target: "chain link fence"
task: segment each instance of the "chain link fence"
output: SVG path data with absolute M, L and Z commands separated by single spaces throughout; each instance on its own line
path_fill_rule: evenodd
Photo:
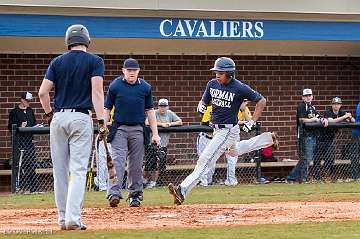
M 12 193 L 38 192 L 53 191 L 52 165 L 50 153 L 49 132 L 49 127 L 36 127 L 18 128 L 14 125 L 12 136 Z M 147 148 L 144 160 L 144 167 L 145 171 L 151 169 L 159 172 L 154 186 L 161 186 L 166 185 L 170 182 L 179 183 L 187 176 L 191 173 L 196 164 L 198 157 L 197 147 L 200 135 L 206 134 L 211 135 L 212 129 L 207 126 L 192 125 L 194 126 L 188 126 L 174 127 L 165 129 L 159 128 L 160 132 L 171 134 L 169 144 L 167 148 L 161 148 L 152 152 Z M 250 183 L 255 182 L 260 174 L 259 156 L 258 152 L 252 152 L 238 158 L 236 166 L 236 176 L 238 183 Z M 209 184 L 224 184 L 227 177 L 227 161 L 224 155 L 217 162 L 214 172 L 209 172 Z M 260 130 L 259 124 L 256 129 L 249 133 L 241 132 L 241 139 L 245 139 L 259 134 Z M 104 168 L 104 165 L 96 165 L 97 160 L 95 160 L 94 176 L 96 177 L 96 168 Z M 98 188 L 96 179 L 93 187 Z M 89 161 L 89 169 L 91 162 L 91 158 Z M 145 183 L 143 187 L 149 187 Z M 93 154 L 96 151 L 92 150 Z
M 360 127 L 360 123 L 352 123 L 345 122 L 341 123 L 329 123 L 329 126 L 325 128 L 320 123 L 306 123 L 303 130 L 306 131 L 311 132 L 311 140 L 305 135 L 299 139 L 299 153 L 300 159 L 299 164 L 302 164 L 301 181 L 323 181 L 330 182 L 359 180 L 360 176 L 360 137 L 353 136 L 352 131 L 355 127 Z M 313 157 L 309 156 L 309 149 L 313 148 Z
M 332 123 L 327 129 L 315 124 L 307 124 L 307 127 L 317 128 L 316 141 L 316 147 L 312 160 L 308 161 L 308 181 L 327 181 L 360 180 L 360 137 L 352 137 L 352 128 L 360 127 L 360 123 Z M 12 193 L 19 193 L 53 191 L 52 165 L 49 142 L 49 127 L 38 127 L 18 128 L 14 125 L 12 136 Z M 145 178 L 153 179 L 156 184 L 150 185 L 149 180 L 144 183 L 144 187 L 164 186 L 170 182 L 178 184 L 191 173 L 198 160 L 198 148 L 200 135 L 211 135 L 212 130 L 209 126 L 191 125 L 167 128 L 159 128 L 160 132 L 171 134 L 168 147 L 152 150 L 147 147 L 144 162 Z M 254 183 L 259 182 L 261 175 L 261 156 L 258 150 L 238 157 L 235 167 L 235 176 L 237 183 Z M 229 177 L 228 163 L 224 154 L 218 160 L 214 170 L 208 174 L 208 184 L 226 184 Z M 241 140 L 260 134 L 260 124 L 256 129 L 249 133 L 241 132 Z M 304 155 L 300 149 L 298 164 L 305 168 L 307 160 L 304 159 Z M 96 176 L 96 168 L 101 168 L 105 165 L 96 165 L 97 160 L 95 160 L 94 176 Z M 301 177 L 304 181 L 304 169 Z M 89 159 L 89 169 L 91 163 Z
M 48 127 L 38 127 L 18 128 L 15 124 L 12 127 L 12 181 L 12 193 L 20 193 L 52 191 L 53 189 L 52 164 L 50 153 L 49 131 Z

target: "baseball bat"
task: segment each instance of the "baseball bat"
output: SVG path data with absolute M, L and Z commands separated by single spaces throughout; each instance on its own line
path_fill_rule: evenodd
M 16 192 L 19 192 L 20 190 L 20 180 L 21 170 L 22 162 L 24 151 L 25 150 L 20 150 L 20 154 L 18 168 L 17 176 L 16 185 Z
M 117 179 L 116 172 L 114 167 L 112 158 L 109 151 L 107 143 L 107 137 L 106 135 L 103 139 L 103 141 L 105 149 L 106 154 L 107 166 L 109 176 L 109 180 L 113 183 L 111 184 L 115 184 L 117 183 Z
M 94 149 L 91 161 L 90 168 L 87 174 L 86 190 L 89 191 L 91 191 L 92 187 L 93 177 L 94 161 L 95 157 L 95 153 L 96 153 Z

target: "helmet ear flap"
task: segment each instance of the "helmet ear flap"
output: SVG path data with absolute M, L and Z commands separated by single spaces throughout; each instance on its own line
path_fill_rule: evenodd
M 226 72 L 226 77 L 229 78 L 235 78 L 235 72 Z

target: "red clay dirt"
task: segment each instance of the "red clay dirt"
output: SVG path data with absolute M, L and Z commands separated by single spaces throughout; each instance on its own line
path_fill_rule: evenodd
M 248 204 L 200 205 L 164 206 L 143 206 L 139 208 L 117 207 L 119 208 L 84 208 L 82 212 L 82 219 L 90 231 L 91 230 L 145 229 L 172 228 L 178 227 L 185 228 L 201 227 L 224 226 L 246 225 L 263 224 L 284 224 L 308 222 L 340 221 L 351 220 L 360 220 L 360 202 L 342 201 L 325 202 L 313 201 L 306 202 L 280 202 Z M 55 208 L 49 209 L 4 209 L 0 210 L 0 232 L 18 230 L 36 230 L 40 229 L 53 230 L 59 230 L 57 223 L 57 213 Z

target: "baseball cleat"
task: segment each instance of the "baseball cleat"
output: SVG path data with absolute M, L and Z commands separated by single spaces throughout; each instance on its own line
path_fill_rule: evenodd
M 109 203 L 110 207 L 117 207 L 120 201 L 120 197 L 117 195 L 110 195 L 109 198 Z
M 79 225 L 71 225 L 65 226 L 67 227 L 63 230 L 85 230 L 88 228 L 83 224 L 82 223 Z
M 279 135 L 278 137 L 277 133 L 273 132 L 272 135 L 273 144 L 272 146 L 274 150 L 279 150 L 280 145 L 279 142 Z
M 137 197 L 132 197 L 130 198 L 129 207 L 140 207 L 141 203 L 139 198 Z
M 181 205 L 184 201 L 184 196 L 182 195 L 180 186 L 176 187 L 171 183 L 168 186 L 169 192 L 174 198 L 174 204 L 179 205 Z

